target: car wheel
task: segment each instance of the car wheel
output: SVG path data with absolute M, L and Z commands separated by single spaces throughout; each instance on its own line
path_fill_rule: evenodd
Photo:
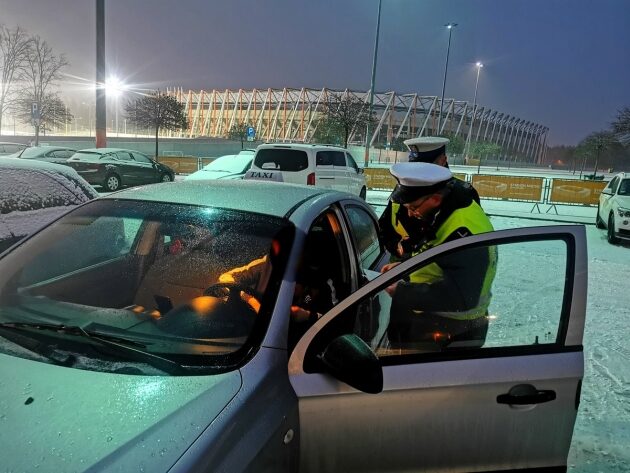
M 595 221 L 596 227 L 596 228 L 600 229 L 604 229 L 605 227 L 605 225 L 600 216 L 599 207 L 598 205 L 598 207 L 596 217 L 596 223 Z
M 618 242 L 618 238 L 615 236 L 614 215 L 611 213 L 608 220 L 608 224 L 607 237 L 608 242 L 612 244 L 616 244 Z
M 160 182 L 169 182 L 173 181 L 172 177 L 167 173 L 163 173 L 160 178 Z
M 359 196 L 361 199 L 366 200 L 366 187 L 363 187 L 360 192 Z
M 107 191 L 113 192 L 117 190 L 121 187 L 121 181 L 119 177 L 115 174 L 110 174 L 106 179 L 104 183 L 104 186 Z

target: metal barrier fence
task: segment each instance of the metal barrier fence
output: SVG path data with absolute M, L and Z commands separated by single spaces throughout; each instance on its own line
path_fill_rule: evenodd
M 602 181 L 587 181 L 553 178 L 510 176 L 479 174 L 470 175 L 461 173 L 454 173 L 455 177 L 471 183 L 482 198 L 487 199 L 527 202 L 536 204 L 597 206 L 599 200 L 599 196 L 607 183 Z M 366 168 L 365 172 L 367 188 L 371 190 L 392 190 L 397 183 L 386 168 Z

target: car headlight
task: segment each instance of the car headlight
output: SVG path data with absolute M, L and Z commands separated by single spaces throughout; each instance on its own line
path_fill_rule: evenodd
M 629 209 L 619 208 L 621 207 L 617 208 L 617 212 L 620 218 L 630 218 L 630 211 Z

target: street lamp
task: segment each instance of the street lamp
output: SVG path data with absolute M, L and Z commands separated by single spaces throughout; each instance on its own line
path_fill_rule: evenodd
M 438 119 L 437 134 L 439 135 L 441 131 L 441 125 L 443 109 L 443 104 L 444 100 L 447 75 L 449 58 L 452 33 L 453 29 L 459 24 L 456 23 L 448 23 L 443 26 L 446 26 L 449 32 L 448 46 L 447 49 L 445 68 L 440 106 L 440 111 Z
M 364 162 L 365 167 L 369 167 L 370 129 L 370 124 L 372 116 L 374 95 L 375 81 L 379 35 L 380 26 L 381 8 L 382 0 L 379 0 L 377 17 L 375 41 L 373 57 L 373 61 L 371 79 L 370 92 L 368 116 L 368 122 L 366 126 L 366 140 Z

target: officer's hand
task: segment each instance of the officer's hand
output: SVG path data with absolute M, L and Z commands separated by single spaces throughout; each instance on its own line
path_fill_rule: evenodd
M 399 264 L 401 263 L 399 262 L 392 262 L 394 263 L 390 263 L 383 266 L 381 270 L 381 273 L 384 273 L 390 270 Z
M 291 317 L 297 322 L 304 322 L 308 320 L 310 315 L 310 311 L 308 311 L 298 306 L 291 306 Z
M 393 284 L 385 288 L 385 291 L 392 297 L 393 297 L 396 290 L 397 286 L 399 283 L 399 281 L 398 281 Z

